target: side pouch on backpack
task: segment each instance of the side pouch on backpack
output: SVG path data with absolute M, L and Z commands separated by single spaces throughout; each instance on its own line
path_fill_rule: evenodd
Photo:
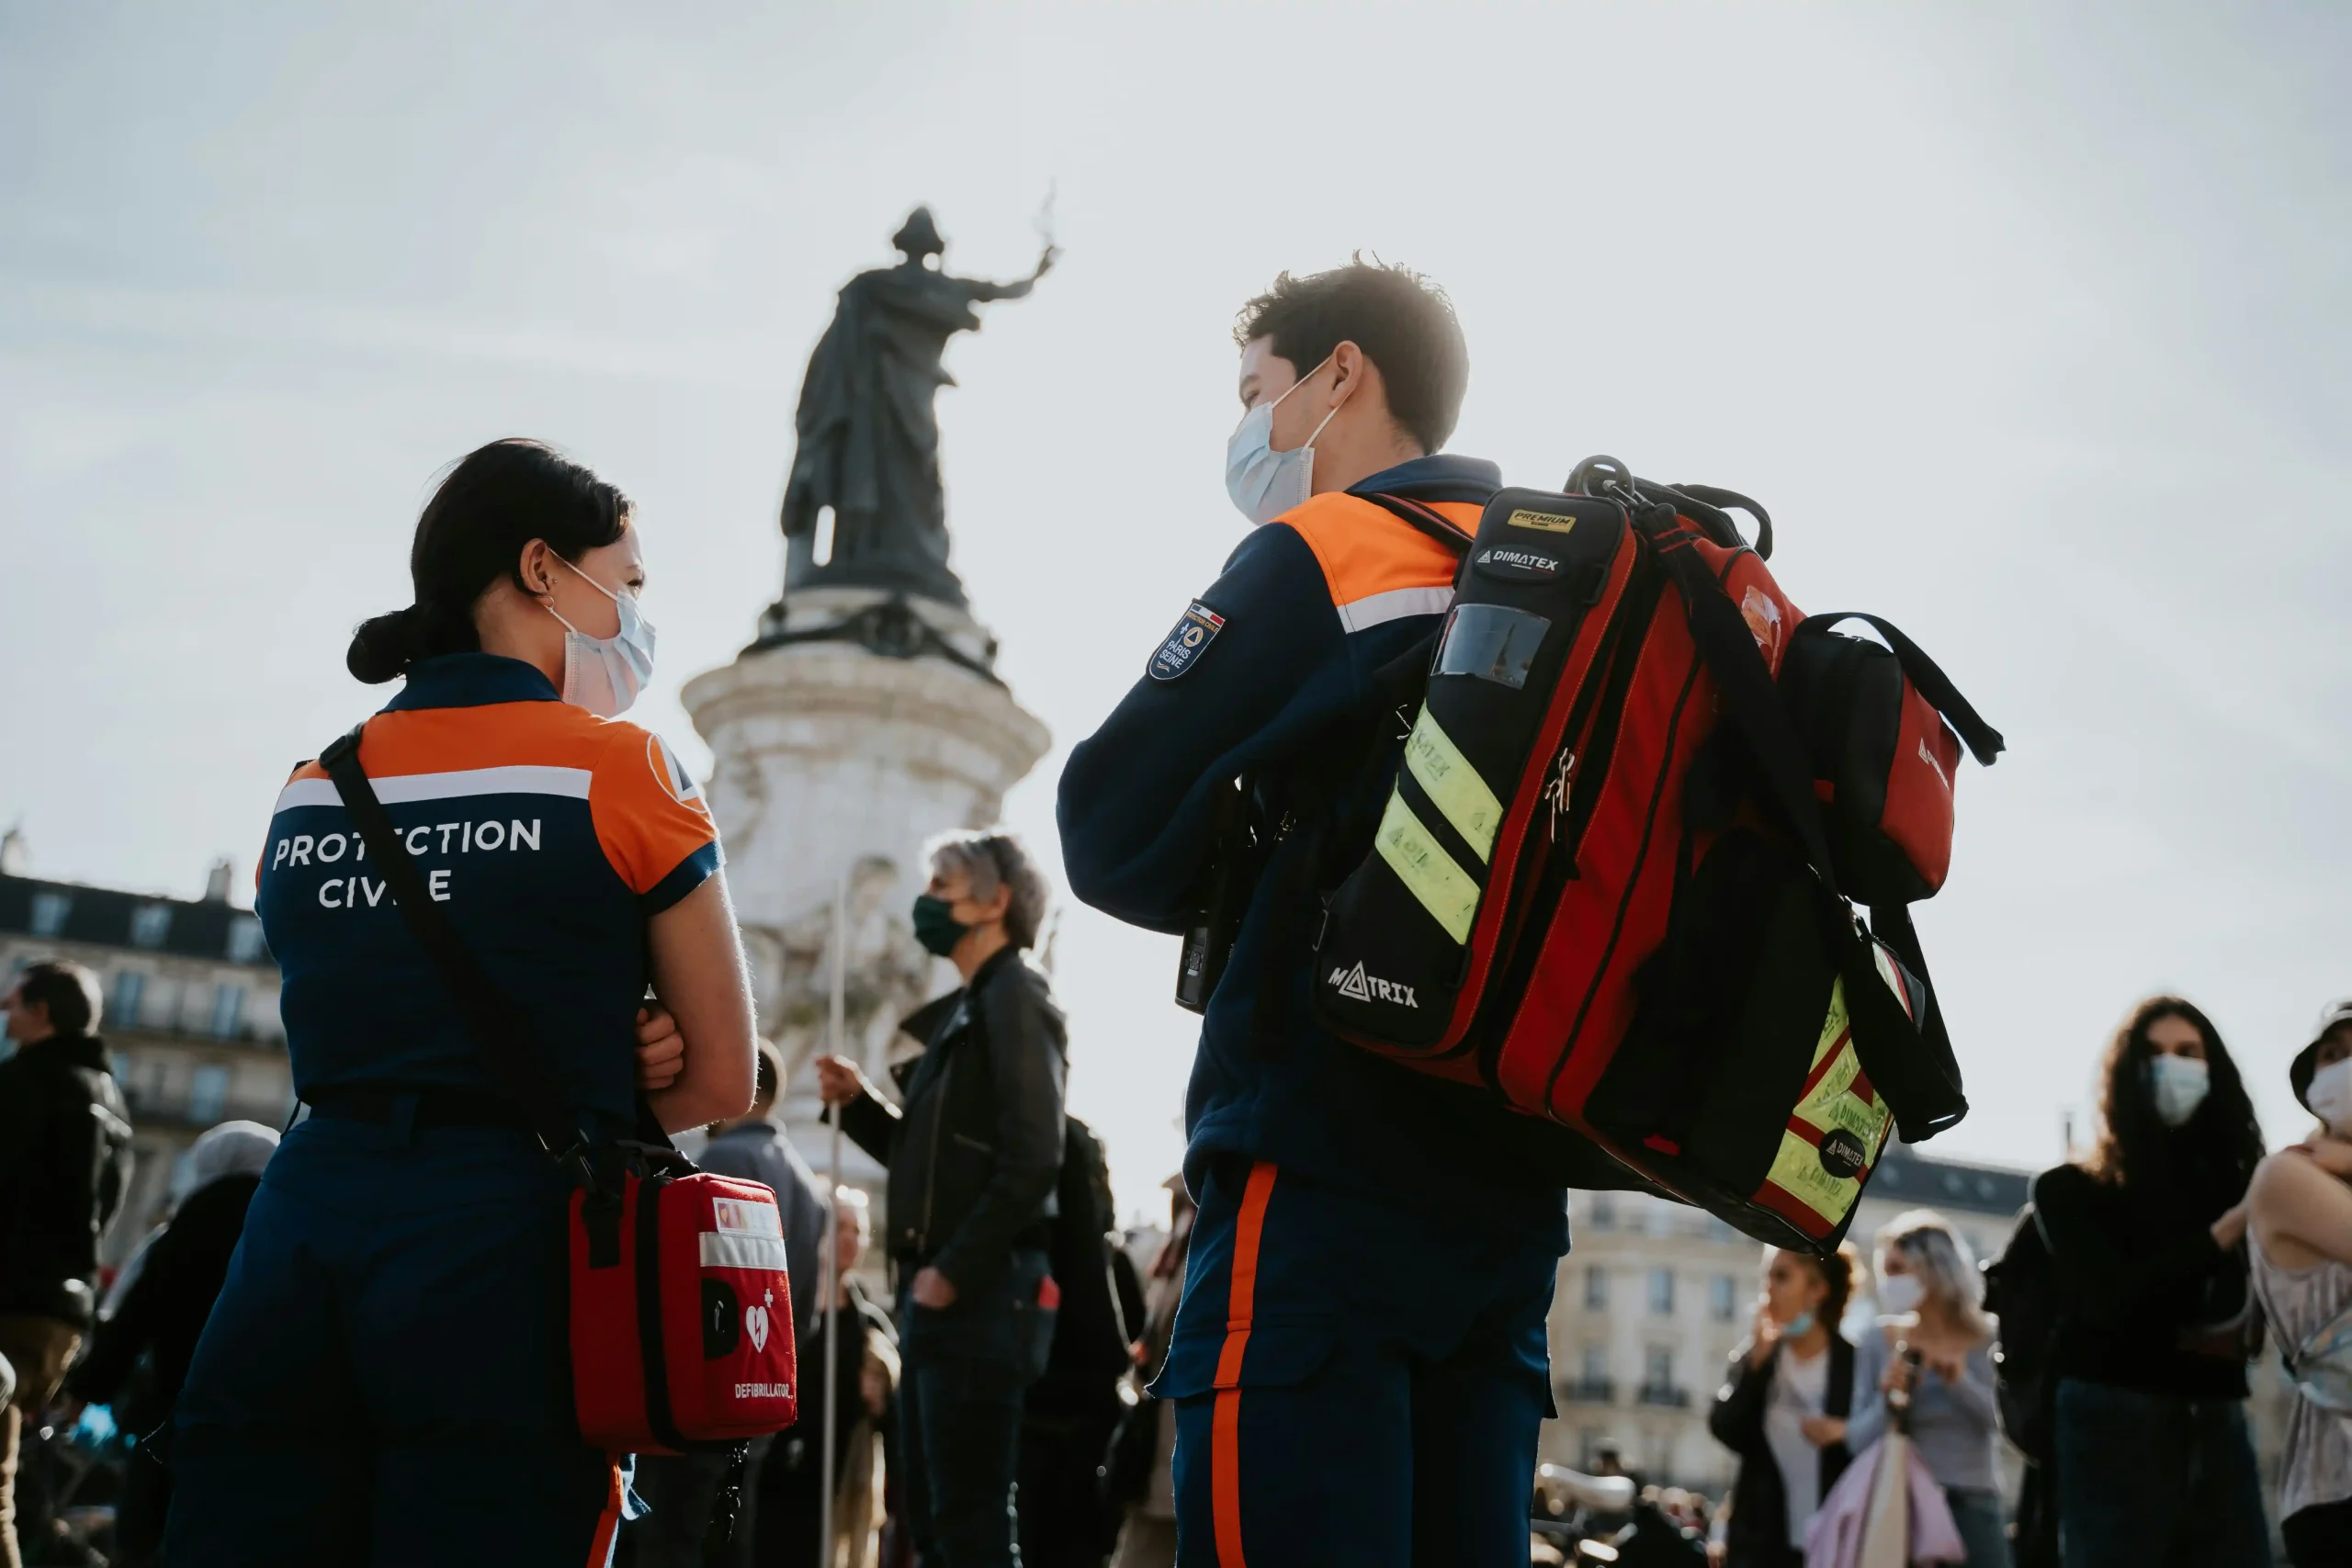
M 1843 1236 L 1894 1121 L 1891 1105 L 1861 1066 L 1854 1003 L 1873 1010 L 1888 982 L 1866 968 L 1856 987 L 1851 955 L 1867 946 L 1794 850 L 1777 838 L 1738 827 L 1717 839 L 1677 901 L 1675 931 L 1636 976 L 1640 1003 L 1625 1041 L 1586 1103 L 1592 1125 L 1667 1185 L 1760 1240 L 1809 1251 L 1833 1248 Z
M 1841 612 L 1806 616 L 1792 636 L 1779 674 L 1780 689 L 1813 765 L 1815 786 L 1823 802 L 1822 825 L 1844 895 L 1873 908 L 1924 900 L 1940 889 L 1949 872 L 1954 821 L 1954 795 L 1962 741 L 1987 766 L 2004 748 L 2002 737 L 1983 721 L 1931 660 L 1901 632 L 1878 616 Z M 1887 640 L 1884 646 L 1835 631 L 1838 622 L 1862 620 Z

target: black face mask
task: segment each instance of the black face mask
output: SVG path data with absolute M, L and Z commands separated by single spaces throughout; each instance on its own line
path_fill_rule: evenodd
M 953 905 L 948 901 L 924 893 L 914 899 L 911 917 L 913 932 L 919 943 L 927 951 L 940 957 L 947 957 L 970 928 L 954 919 Z

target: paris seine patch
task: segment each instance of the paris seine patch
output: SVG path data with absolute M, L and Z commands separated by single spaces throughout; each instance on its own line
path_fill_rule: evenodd
M 1166 682 L 1176 680 L 1189 671 L 1225 626 L 1225 619 L 1204 604 L 1195 600 L 1152 658 L 1148 670 L 1152 680 Z

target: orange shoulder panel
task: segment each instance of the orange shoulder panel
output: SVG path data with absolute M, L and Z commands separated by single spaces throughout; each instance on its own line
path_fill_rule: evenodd
M 1350 606 L 1402 591 L 1409 596 L 1442 590 L 1449 596 L 1460 563 L 1457 555 L 1374 502 L 1335 491 L 1314 497 L 1275 520 L 1300 534 L 1321 565 L 1334 603 L 1348 621 Z M 1472 503 L 1439 502 L 1431 508 L 1475 535 L 1483 508 Z M 1427 605 L 1425 614 L 1446 607 L 1442 603 Z
M 369 722 L 359 756 L 363 768 L 372 776 L 393 776 L 521 765 L 593 769 L 605 739 L 605 723 L 573 705 L 560 702 L 526 701 L 470 706 L 403 709 L 382 715 Z

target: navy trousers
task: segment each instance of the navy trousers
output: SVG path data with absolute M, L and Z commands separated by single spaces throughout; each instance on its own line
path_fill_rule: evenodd
M 2055 1434 L 2062 1554 L 2067 1568 L 2264 1568 L 2271 1560 L 2257 1467 L 2241 1401 L 2194 1402 L 2067 1378 L 2058 1385 Z
M 974 1287 L 945 1310 L 922 1307 L 902 1291 L 899 1308 L 902 1372 L 898 1418 L 902 1492 L 921 1568 L 1015 1568 L 1019 1562 L 1015 1487 L 1024 1394 L 1043 1371 L 1057 1318 L 1044 1251 L 1015 1250 L 1001 1277 Z M 916 1269 L 910 1263 L 899 1270 L 910 1282 Z
M 1486 1227 L 1471 1211 L 1410 1215 L 1260 1163 L 1224 1159 L 1211 1165 L 1191 1244 L 1185 1290 L 1167 1364 L 1154 1392 L 1178 1403 L 1174 1468 L 1181 1568 L 1525 1568 L 1539 1424 L 1551 1410 L 1545 1330 L 1560 1238 Z
M 164 1559 L 175 1568 L 433 1564 L 439 1568 L 579 1568 L 608 1562 L 626 1490 L 617 1462 L 582 1441 L 574 1421 L 569 1364 L 564 1181 L 526 1134 L 497 1128 L 413 1131 L 315 1118 L 292 1129 L 269 1164 L 177 1406 L 171 1460 L 175 1481 Z

